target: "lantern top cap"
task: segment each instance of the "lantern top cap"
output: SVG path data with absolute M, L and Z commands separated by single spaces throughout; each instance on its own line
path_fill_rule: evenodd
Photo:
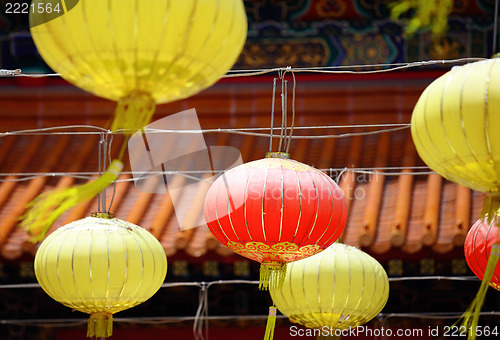
M 290 158 L 288 153 L 282 152 L 270 152 L 266 153 L 266 158 L 275 158 L 288 159 Z
M 91 217 L 102 218 L 109 219 L 113 219 L 114 217 L 113 212 L 92 212 L 91 215 Z

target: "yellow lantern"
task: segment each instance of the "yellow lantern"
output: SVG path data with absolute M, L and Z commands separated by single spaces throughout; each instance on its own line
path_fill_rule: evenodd
M 280 288 L 271 286 L 270 293 L 276 307 L 293 322 L 298 323 L 309 328 L 320 329 L 327 327 L 333 330 L 356 327 L 369 321 L 377 315 L 383 308 L 388 300 L 389 288 L 388 276 L 382 266 L 373 258 L 364 252 L 353 247 L 338 243 L 334 244 L 322 252 L 305 259 L 299 260 L 288 264 L 284 285 Z
M 490 212 L 489 216 L 493 216 L 500 206 L 500 134 L 498 130 L 500 123 L 500 59 L 494 58 L 453 68 L 428 86 L 422 94 L 414 109 L 411 121 L 411 130 L 414 143 L 421 158 L 432 169 L 447 179 L 473 189 L 490 194 L 483 209 L 483 214 Z
M 154 113 L 156 104 L 169 102 L 189 97 L 212 85 L 230 69 L 237 59 L 245 43 L 247 31 L 247 20 L 242 0 L 68 0 L 51 4 L 44 0 L 33 0 L 30 13 L 31 34 L 39 52 L 46 63 L 64 79 L 77 86 L 96 95 L 118 102 L 111 128 L 114 132 L 122 128 L 128 137 L 149 123 Z M 42 239 L 52 223 L 66 210 L 81 202 L 92 198 L 115 180 L 123 167 L 121 160 L 126 146 L 126 139 L 118 159 L 114 160 L 104 178 L 66 190 L 53 191 L 37 198 L 26 215 L 23 224 L 38 239 Z
M 500 209 L 500 134 L 498 130 L 500 123 L 500 59 L 494 58 L 468 64 L 454 68 L 430 84 L 421 95 L 414 109 L 411 121 L 411 130 L 414 143 L 421 158 L 432 169 L 447 179 L 473 189 L 487 193 L 481 216 L 487 216 L 488 222 L 494 220 L 497 225 Z M 499 256 L 489 256 L 481 286 L 474 300 L 465 313 L 463 325 L 467 329 L 476 327 L 487 290 L 498 261 Z M 469 337 L 475 339 L 475 332 L 470 332 Z M 496 241 L 496 247 L 500 245 Z
M 55 300 L 72 309 L 90 314 L 87 337 L 109 337 L 112 333 L 112 314 L 135 306 L 145 301 L 155 294 L 163 282 L 166 274 L 167 262 L 163 248 L 153 235 L 142 228 L 128 222 L 114 218 L 89 217 L 68 224 L 58 229 L 48 236 L 40 246 L 35 257 L 35 273 L 38 281 L 45 292 Z
M 31 34 L 41 56 L 48 65 L 65 79 L 78 87 L 102 97 L 119 102 L 115 120 L 112 129 L 133 129 L 132 133 L 149 123 L 155 104 L 168 102 L 188 97 L 212 85 L 231 68 L 238 57 L 246 40 L 247 22 L 242 0 L 150 0 L 146 1 L 132 0 L 81 0 L 65 9 L 65 14 L 55 15 L 54 11 L 30 11 Z M 46 0 L 33 0 L 33 8 L 46 7 Z

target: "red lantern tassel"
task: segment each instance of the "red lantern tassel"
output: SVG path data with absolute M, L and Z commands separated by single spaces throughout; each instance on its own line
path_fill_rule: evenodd
M 260 267 L 260 273 L 259 290 L 268 290 L 271 286 L 276 289 L 280 289 L 282 287 L 286 274 L 286 263 L 262 263 Z
M 483 279 L 480 286 L 479 290 L 470 306 L 467 309 L 462 317 L 463 319 L 462 325 L 466 329 L 470 330 L 468 337 L 469 340 L 476 340 L 476 328 L 478 325 L 479 318 L 482 306 L 489 286 L 496 267 L 500 257 L 500 244 L 496 243 L 493 244 L 491 249 Z

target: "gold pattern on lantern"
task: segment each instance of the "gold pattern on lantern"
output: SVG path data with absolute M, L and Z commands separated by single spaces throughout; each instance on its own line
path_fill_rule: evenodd
M 295 261 L 301 258 L 304 258 L 304 255 L 310 256 L 320 252 L 324 249 L 315 244 L 299 247 L 297 244 L 289 242 L 283 242 L 270 245 L 263 242 L 252 241 L 242 244 L 230 241 L 225 245 L 236 253 L 246 257 L 254 259 L 259 262 L 264 263 L 279 261 L 284 261 L 288 262 Z

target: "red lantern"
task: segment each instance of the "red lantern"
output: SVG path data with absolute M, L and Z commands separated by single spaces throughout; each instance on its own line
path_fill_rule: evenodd
M 205 201 L 205 217 L 209 228 L 217 239 L 236 253 L 261 263 L 260 278 L 260 288 L 267 288 L 269 283 L 279 285 L 284 278 L 286 262 L 295 261 L 315 254 L 323 250 L 336 241 L 345 227 L 347 216 L 347 205 L 342 191 L 332 179 L 320 171 L 302 163 L 288 159 L 288 155 L 283 153 L 269 153 L 266 158 L 241 165 L 228 171 L 214 182 L 207 193 Z
M 486 271 L 488 260 L 490 258 L 491 252 L 498 253 L 498 249 L 500 249 L 499 240 L 500 234 L 496 219 L 496 217 L 491 223 L 487 223 L 485 219 L 481 219 L 475 222 L 469 231 L 465 240 L 464 248 L 465 256 L 468 265 L 475 275 L 482 280 Z M 496 266 L 491 279 L 490 286 L 500 291 L 500 266 Z

